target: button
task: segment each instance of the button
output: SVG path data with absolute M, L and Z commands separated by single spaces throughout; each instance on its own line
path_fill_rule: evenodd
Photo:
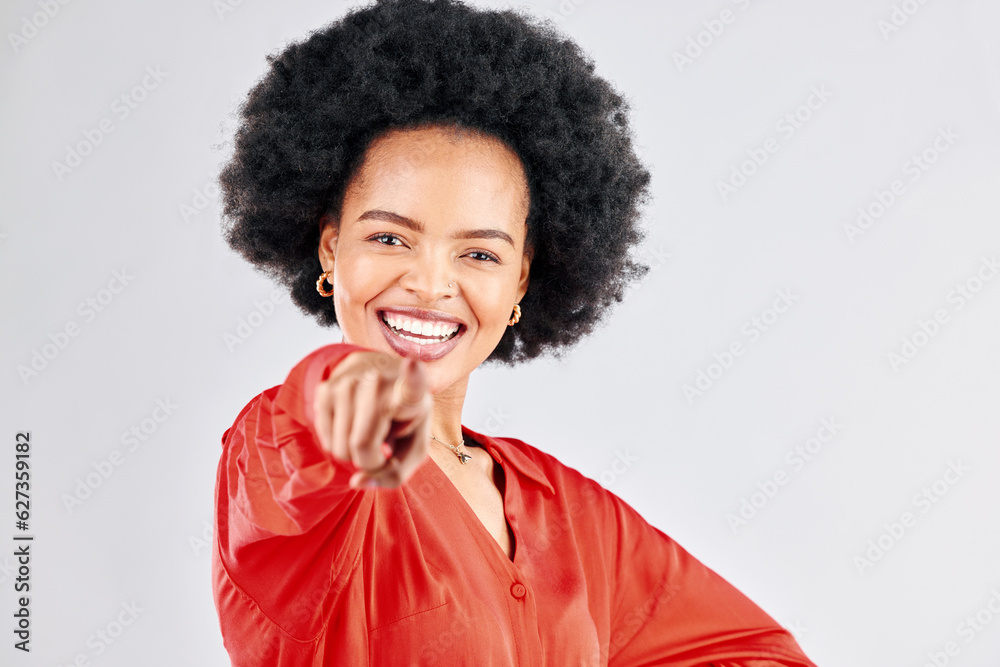
M 519 599 L 523 597 L 526 593 L 526 587 L 520 583 L 516 583 L 511 586 L 511 593 L 514 597 Z

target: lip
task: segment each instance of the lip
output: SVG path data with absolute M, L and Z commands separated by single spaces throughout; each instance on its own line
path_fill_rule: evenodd
M 445 322 L 456 324 L 465 324 L 462 320 L 443 312 L 403 306 L 395 306 L 377 310 L 377 315 L 386 312 L 396 313 L 416 319 Z
M 464 335 L 467 328 L 462 322 L 445 315 L 413 308 L 394 308 L 376 310 L 377 319 L 381 330 L 389 345 L 400 355 L 412 357 L 425 361 L 432 361 L 441 358 L 451 351 L 458 343 L 460 338 Z M 398 313 L 416 318 L 460 324 L 458 332 L 449 339 L 440 343 L 420 344 L 409 341 L 393 333 L 383 320 L 382 312 Z

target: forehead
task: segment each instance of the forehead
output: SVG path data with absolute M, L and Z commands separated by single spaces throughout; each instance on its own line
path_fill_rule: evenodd
M 366 152 L 360 167 L 348 187 L 348 193 L 362 197 L 378 197 L 411 198 L 423 193 L 423 199 L 443 199 L 452 202 L 463 201 L 466 206 L 482 205 L 503 206 L 523 210 L 522 222 L 526 217 L 529 200 L 529 189 L 523 164 L 515 152 L 500 140 L 487 134 L 462 128 L 429 126 L 415 129 L 390 130 L 373 141 Z

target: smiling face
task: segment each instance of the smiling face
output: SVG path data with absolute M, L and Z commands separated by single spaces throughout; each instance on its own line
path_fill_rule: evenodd
M 318 256 L 325 271 L 330 271 L 336 317 L 347 343 L 426 361 L 431 391 L 435 394 L 463 380 L 491 354 L 505 332 L 514 306 L 527 291 L 530 256 L 525 247 L 529 192 L 522 164 L 516 154 L 499 141 L 477 133 L 433 126 L 419 129 L 390 131 L 372 143 L 360 168 L 346 188 L 339 220 L 323 218 Z

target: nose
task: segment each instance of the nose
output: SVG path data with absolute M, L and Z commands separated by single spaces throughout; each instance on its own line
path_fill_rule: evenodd
M 453 296 L 457 289 L 457 280 L 453 275 L 451 259 L 446 249 L 436 249 L 428 247 L 415 255 L 399 281 L 401 287 L 414 294 L 424 303 L 433 303 L 442 298 Z

